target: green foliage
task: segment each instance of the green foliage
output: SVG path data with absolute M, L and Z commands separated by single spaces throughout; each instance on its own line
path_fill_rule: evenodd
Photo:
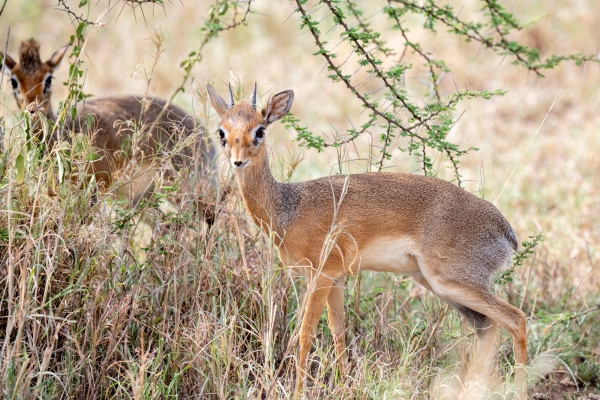
M 282 123 L 283 123 L 286 129 L 294 129 L 297 133 L 296 140 L 300 142 L 301 145 L 304 145 L 308 148 L 313 148 L 320 152 L 322 151 L 325 144 L 324 138 L 316 135 L 305 127 L 301 126 L 297 123 L 301 121 L 297 118 L 290 112 L 282 119 Z
M 359 3 L 349 0 L 322 0 L 315 7 L 328 9 L 329 20 L 323 16 L 315 21 L 306 1 L 296 0 L 296 10 L 300 15 L 300 28 L 308 30 L 312 35 L 318 50 L 312 55 L 325 58 L 329 78 L 334 82 L 344 84 L 349 96 L 356 98 L 368 112 L 366 127 L 360 131 L 353 130 L 343 137 L 338 137 L 331 143 L 320 140 L 307 128 L 301 128 L 292 122 L 286 125 L 296 131 L 297 140 L 309 147 L 319 150 L 327 146 L 339 146 L 352 141 L 367 131 L 380 141 L 381 156 L 372 158 L 371 165 L 380 171 L 391 157 L 389 149 L 393 142 L 403 151 L 419 159 L 424 175 L 435 175 L 432 158 L 433 153 L 443 155 L 450 162 L 457 184 L 462 185 L 460 170 L 460 159 L 476 148 L 460 149 L 458 145 L 445 139 L 456 122 L 455 115 L 456 107 L 462 100 L 477 98 L 485 99 L 504 94 L 503 90 L 489 91 L 457 91 L 453 94 L 442 94 L 439 84 L 442 76 L 451 70 L 445 60 L 432 58 L 425 45 L 411 40 L 404 21 L 424 18 L 423 29 L 436 33 L 442 28 L 466 41 L 475 41 L 492 50 L 500 56 L 510 56 L 514 63 L 522 66 L 542 77 L 542 71 L 554 67 L 563 61 L 572 60 L 578 65 L 586 61 L 598 62 L 595 56 L 586 56 L 579 54 L 564 56 L 553 56 L 541 61 L 538 49 L 528 47 L 508 38 L 511 34 L 525 27 L 496 0 L 482 0 L 481 12 L 485 18 L 484 23 L 460 19 L 459 12 L 450 5 L 442 5 L 435 1 L 389 0 L 383 10 L 389 19 L 391 28 L 400 31 L 405 43 L 400 62 L 396 61 L 396 53 L 384 42 L 382 33 L 386 28 L 373 29 L 364 16 Z M 404 75 L 413 65 L 401 62 L 407 50 L 419 55 L 429 72 L 426 83 L 429 88 L 429 97 L 423 106 L 405 91 Z M 351 46 L 356 56 L 354 72 L 349 74 L 343 72 L 341 67 L 349 61 L 335 62 L 338 55 L 334 50 L 344 41 Z M 326 35 L 321 26 L 330 21 L 334 27 L 342 27 L 335 45 L 330 51 L 327 46 Z M 378 87 L 379 99 L 375 99 L 365 88 L 364 81 L 377 82 L 369 87 Z M 368 75 L 358 82 L 353 78 L 360 70 Z M 399 145 L 395 138 L 401 138 Z
M 534 236 L 529 236 L 529 240 L 522 242 L 522 248 L 515 253 L 513 257 L 513 261 L 511 266 L 505 270 L 496 278 L 495 283 L 501 285 L 508 283 L 513 281 L 513 275 L 516 269 L 520 268 L 523 264 L 535 251 L 536 246 L 543 240 L 543 235 L 539 234 Z
M 592 359 L 587 359 L 577 367 L 577 377 L 586 385 L 592 385 L 600 387 L 600 363 Z
M 67 88 L 67 98 L 63 101 L 59 102 L 57 123 L 55 128 L 61 127 L 69 116 L 74 120 L 77 114 L 76 104 L 91 96 L 91 94 L 86 94 L 83 90 L 84 72 L 82 56 L 83 48 L 86 40 L 85 35 L 89 25 L 85 22 L 80 22 L 76 25 L 75 34 L 70 36 L 70 45 L 72 48 L 69 58 L 69 71 L 67 80 L 63 83 Z

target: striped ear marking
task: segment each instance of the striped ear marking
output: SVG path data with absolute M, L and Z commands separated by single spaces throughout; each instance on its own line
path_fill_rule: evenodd
M 267 107 L 262 110 L 263 115 L 265 123 L 268 125 L 284 117 L 289 111 L 293 103 L 294 98 L 294 94 L 292 90 L 285 90 L 272 96 L 268 102 Z

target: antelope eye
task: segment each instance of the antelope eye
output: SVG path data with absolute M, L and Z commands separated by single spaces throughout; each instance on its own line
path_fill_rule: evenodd
M 45 80 L 44 85 L 44 93 L 51 88 L 52 78 L 52 76 L 48 76 Z
M 225 137 L 225 133 L 222 129 L 218 129 L 218 131 L 217 131 L 219 135 L 220 141 L 222 146 L 225 147 L 225 146 L 227 142 Z
M 13 90 L 17 90 L 18 86 L 18 83 L 16 79 L 12 77 L 10 79 L 12 86 Z
M 264 138 L 264 130 L 266 130 L 262 127 L 261 126 L 258 130 L 257 128 L 256 134 L 255 132 L 256 138 L 260 139 Z

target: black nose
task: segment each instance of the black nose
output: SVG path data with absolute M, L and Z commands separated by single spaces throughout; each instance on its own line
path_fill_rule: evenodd
M 237 161 L 233 163 L 235 164 L 234 165 L 238 167 L 242 165 L 242 162 L 241 161 Z

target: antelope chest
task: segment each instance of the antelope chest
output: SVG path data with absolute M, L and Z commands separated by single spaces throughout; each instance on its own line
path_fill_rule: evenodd
M 385 237 L 374 240 L 360 247 L 357 253 L 356 248 L 351 250 L 345 249 L 343 258 L 345 263 L 343 267 L 345 274 L 366 271 L 389 272 L 406 275 L 412 275 L 420 270 L 417 260 L 419 253 L 414 242 L 408 238 L 395 238 Z M 314 270 L 318 265 L 316 265 L 308 259 L 299 254 L 295 254 L 292 248 L 285 246 L 285 240 L 283 244 L 279 249 L 279 255 L 283 262 L 290 268 L 300 274 L 306 275 L 310 270 Z
M 357 272 L 366 270 L 382 272 L 389 272 L 401 274 L 410 274 L 419 271 L 417 259 L 419 253 L 413 240 L 406 238 L 401 238 L 386 237 L 373 240 L 360 248 L 350 268 L 353 272 Z

